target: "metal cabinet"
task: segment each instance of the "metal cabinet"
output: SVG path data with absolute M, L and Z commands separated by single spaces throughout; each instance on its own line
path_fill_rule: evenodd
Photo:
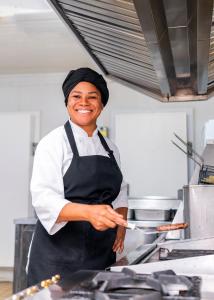
M 13 285 L 13 293 L 17 293 L 17 292 L 26 288 L 27 286 L 27 278 L 25 268 L 26 268 L 28 252 L 33 233 L 35 228 L 36 220 L 37 219 L 17 219 L 19 220 L 15 220 L 15 249 L 14 264 Z

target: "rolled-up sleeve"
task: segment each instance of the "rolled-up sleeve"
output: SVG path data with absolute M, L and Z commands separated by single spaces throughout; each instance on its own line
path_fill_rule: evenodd
M 31 187 L 32 203 L 38 217 L 42 224 L 46 230 L 50 235 L 54 234 L 64 226 L 67 222 L 55 223 L 58 217 L 60 212 L 65 205 L 70 202 L 64 198 L 64 191 L 62 171 L 62 165 L 63 153 L 62 149 L 60 145 L 56 145 L 51 139 L 45 139 L 40 142 L 38 146 L 35 154 L 33 170 L 31 182 Z

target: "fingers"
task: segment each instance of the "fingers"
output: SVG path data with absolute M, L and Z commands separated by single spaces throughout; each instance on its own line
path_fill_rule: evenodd
M 126 226 L 127 226 L 127 222 L 123 219 L 123 216 L 114 211 L 109 205 L 90 205 L 89 211 L 90 211 L 88 220 L 89 220 L 91 224 L 96 228 L 94 229 L 100 230 L 102 231 L 107 229 L 108 228 L 113 228 L 117 226 L 117 225 Z
M 123 252 L 124 248 L 124 241 L 121 239 L 116 239 L 114 244 L 112 248 L 112 249 L 114 252 L 118 252 L 119 254 Z
M 109 214 L 105 216 L 107 217 L 112 221 L 118 225 L 126 227 L 127 225 L 127 223 L 125 219 L 124 221 L 123 215 L 122 215 L 118 213 L 109 206 L 106 206 L 106 209 Z
M 105 230 L 109 228 L 115 228 L 116 226 L 116 224 L 108 219 L 107 218 L 103 218 L 99 220 L 98 221 L 96 226 L 97 226 L 96 230 L 97 229 L 102 231 Z

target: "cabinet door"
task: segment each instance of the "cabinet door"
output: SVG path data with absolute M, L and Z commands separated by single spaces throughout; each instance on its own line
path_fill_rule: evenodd
M 119 148 L 121 157 L 121 164 L 125 180 L 130 184 L 130 196 L 135 197 L 150 196 L 148 195 L 177 197 L 177 190 L 188 182 L 187 175 L 187 158 L 185 154 L 179 150 L 172 144 L 171 140 L 175 139 L 173 133 L 177 133 L 182 139 L 187 140 L 187 118 L 186 113 L 180 112 L 158 113 L 137 113 L 125 113 L 117 114 L 115 118 L 115 138 L 116 144 Z
M 33 138 L 32 125 L 32 113 L 0 113 L 0 139 L 1 143 L 0 150 L 0 186 L 1 198 L 0 221 L 1 219 L 0 234 L 1 247 L 0 256 L 0 267 L 12 267 L 14 260 L 14 250 L 15 232 L 14 219 L 27 217 L 29 210 L 29 183 L 31 174 L 32 154 L 32 142 Z

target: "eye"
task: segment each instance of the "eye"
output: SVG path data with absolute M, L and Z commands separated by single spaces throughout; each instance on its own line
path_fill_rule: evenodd
M 80 99 L 80 95 L 73 95 L 72 97 L 76 99 Z
M 89 99 L 93 99 L 91 100 L 96 99 L 97 99 L 97 96 L 90 96 Z

